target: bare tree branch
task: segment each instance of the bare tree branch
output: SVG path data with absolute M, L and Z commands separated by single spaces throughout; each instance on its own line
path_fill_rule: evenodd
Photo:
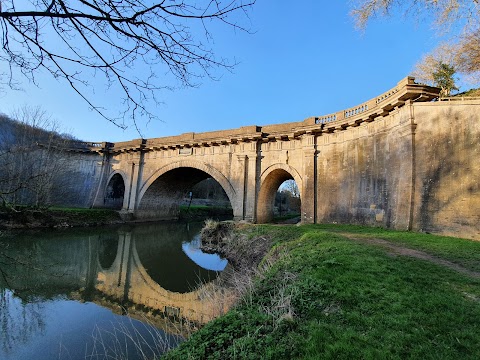
M 443 64 L 465 75 L 470 82 L 475 83 L 480 82 L 480 5 L 479 0 L 411 0 L 407 1 L 393 0 L 355 0 L 353 8 L 351 13 L 360 29 L 365 29 L 369 20 L 378 16 L 387 16 L 391 13 L 403 12 L 416 18 L 429 17 L 437 26 L 442 35 L 449 32 L 453 33 L 448 43 L 440 44 L 431 54 L 427 54 L 416 66 L 415 75 L 422 81 L 433 84 L 433 76 L 439 64 Z
M 448 29 L 455 23 L 459 22 L 464 26 L 476 28 L 480 17 L 480 8 L 478 0 L 409 0 L 405 1 L 397 0 L 354 0 L 354 4 L 351 13 L 355 20 L 358 27 L 361 29 L 365 28 L 369 20 L 381 16 L 387 16 L 393 13 L 403 13 L 414 17 L 425 16 L 433 18 L 434 22 L 440 27 Z
M 248 28 L 237 22 L 248 17 L 248 11 L 256 0 L 215 0 L 193 1 L 181 0 L 139 1 L 103 0 L 33 0 L 27 3 L 16 0 L 3 1 L 0 10 L 0 61 L 10 64 L 2 82 L 13 88 L 18 80 L 17 72 L 37 85 L 36 75 L 44 69 L 55 78 L 65 81 L 95 111 L 108 120 L 123 128 L 127 117 L 135 122 L 139 117 L 156 118 L 150 108 L 150 102 L 158 103 L 156 94 L 161 90 L 173 88 L 169 78 L 176 79 L 176 83 L 186 87 L 197 86 L 199 78 L 212 76 L 213 68 L 231 69 L 235 64 L 216 59 L 212 50 L 204 45 L 198 37 L 198 30 L 202 29 L 207 42 L 212 38 L 208 28 L 216 22 L 231 28 L 249 32 Z M 106 91 L 119 90 L 123 95 L 120 100 L 124 107 L 115 115 L 100 106 L 93 95 L 92 77 L 103 79 Z M 161 75 L 167 79 L 158 80 Z
M 29 205 L 39 207 L 48 206 L 51 190 L 54 186 L 54 179 L 64 173 L 66 161 L 63 157 L 61 149 L 72 142 L 71 138 L 59 134 L 57 124 L 40 108 L 29 107 L 25 106 L 15 111 L 12 118 L 0 114 L 0 166 L 1 170 L 0 175 L 0 206 L 15 210 L 15 205 Z

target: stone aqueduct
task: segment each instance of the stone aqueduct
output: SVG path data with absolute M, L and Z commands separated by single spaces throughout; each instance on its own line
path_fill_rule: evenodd
M 118 143 L 88 143 L 88 154 L 97 156 L 96 177 L 93 187 L 90 206 L 103 207 L 109 186 L 114 181 L 122 180 L 124 188 L 122 212 L 136 219 L 172 219 L 177 217 L 179 202 L 193 185 L 210 176 L 222 186 L 231 202 L 235 219 L 261 223 L 270 221 L 273 215 L 272 206 L 275 192 L 284 180 L 294 179 L 300 189 L 302 209 L 302 223 L 360 223 L 390 228 L 429 231 L 480 239 L 480 99 L 462 98 L 438 99 L 439 89 L 416 83 L 408 76 L 387 92 L 356 107 L 321 117 L 311 117 L 299 122 L 262 126 L 248 126 L 235 129 L 203 133 L 190 133 L 164 138 L 141 139 Z

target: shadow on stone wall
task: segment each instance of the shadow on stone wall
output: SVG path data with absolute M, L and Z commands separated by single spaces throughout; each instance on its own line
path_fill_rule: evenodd
M 441 232 L 449 234 L 475 237 L 480 239 L 480 184 L 479 180 L 480 168 L 479 150 L 480 134 L 469 121 L 461 122 L 460 113 L 450 109 L 446 114 L 451 126 L 447 127 L 443 126 L 444 131 L 439 133 L 438 128 L 445 124 L 445 118 L 437 117 L 431 121 L 439 126 L 422 131 L 417 148 L 417 189 L 419 201 L 415 228 L 422 231 Z

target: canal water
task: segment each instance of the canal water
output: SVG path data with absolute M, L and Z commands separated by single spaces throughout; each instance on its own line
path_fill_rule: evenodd
M 141 359 L 150 358 L 178 345 L 188 334 L 191 328 L 205 322 L 218 315 L 218 304 L 212 304 L 213 298 L 205 295 L 214 292 L 228 262 L 214 254 L 205 254 L 200 249 L 199 233 L 202 223 L 159 223 L 95 229 L 43 231 L 0 238 L 0 359 L 99 359 L 116 358 Z

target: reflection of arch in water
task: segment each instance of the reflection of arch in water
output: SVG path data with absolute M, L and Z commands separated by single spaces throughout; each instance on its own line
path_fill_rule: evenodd
M 154 281 L 161 285 L 164 289 L 175 292 L 184 293 L 189 292 L 198 287 L 200 282 L 214 280 L 217 276 L 217 272 L 203 268 L 193 261 L 182 249 L 182 243 L 186 242 L 191 243 L 196 235 L 201 231 L 202 223 L 186 225 L 186 224 L 170 223 L 172 224 L 152 224 L 135 228 L 132 235 L 135 239 L 135 249 L 141 264 L 145 267 L 150 278 Z
M 188 257 L 190 259 L 202 268 L 207 270 L 216 272 L 223 271 L 228 263 L 228 260 L 221 258 L 218 254 L 205 253 L 201 250 L 202 244 L 201 237 L 199 233 L 190 242 L 186 242 L 182 243 L 182 250 Z
M 231 304 L 231 297 L 223 291 L 221 293 L 217 287 L 222 280 L 221 278 L 203 285 L 191 292 L 181 293 L 170 291 L 163 288 L 152 279 L 141 262 L 131 233 L 120 233 L 119 238 L 119 251 L 115 260 L 110 269 L 98 272 L 96 289 L 107 295 L 115 298 L 122 302 L 130 302 L 160 311 L 165 314 L 200 323 L 205 323 L 225 312 Z M 228 270 L 221 273 L 227 274 Z
M 100 269 L 108 269 L 112 266 L 115 261 L 117 257 L 119 243 L 118 236 L 111 235 L 113 236 L 100 236 L 98 243 L 98 262 L 100 266 Z

